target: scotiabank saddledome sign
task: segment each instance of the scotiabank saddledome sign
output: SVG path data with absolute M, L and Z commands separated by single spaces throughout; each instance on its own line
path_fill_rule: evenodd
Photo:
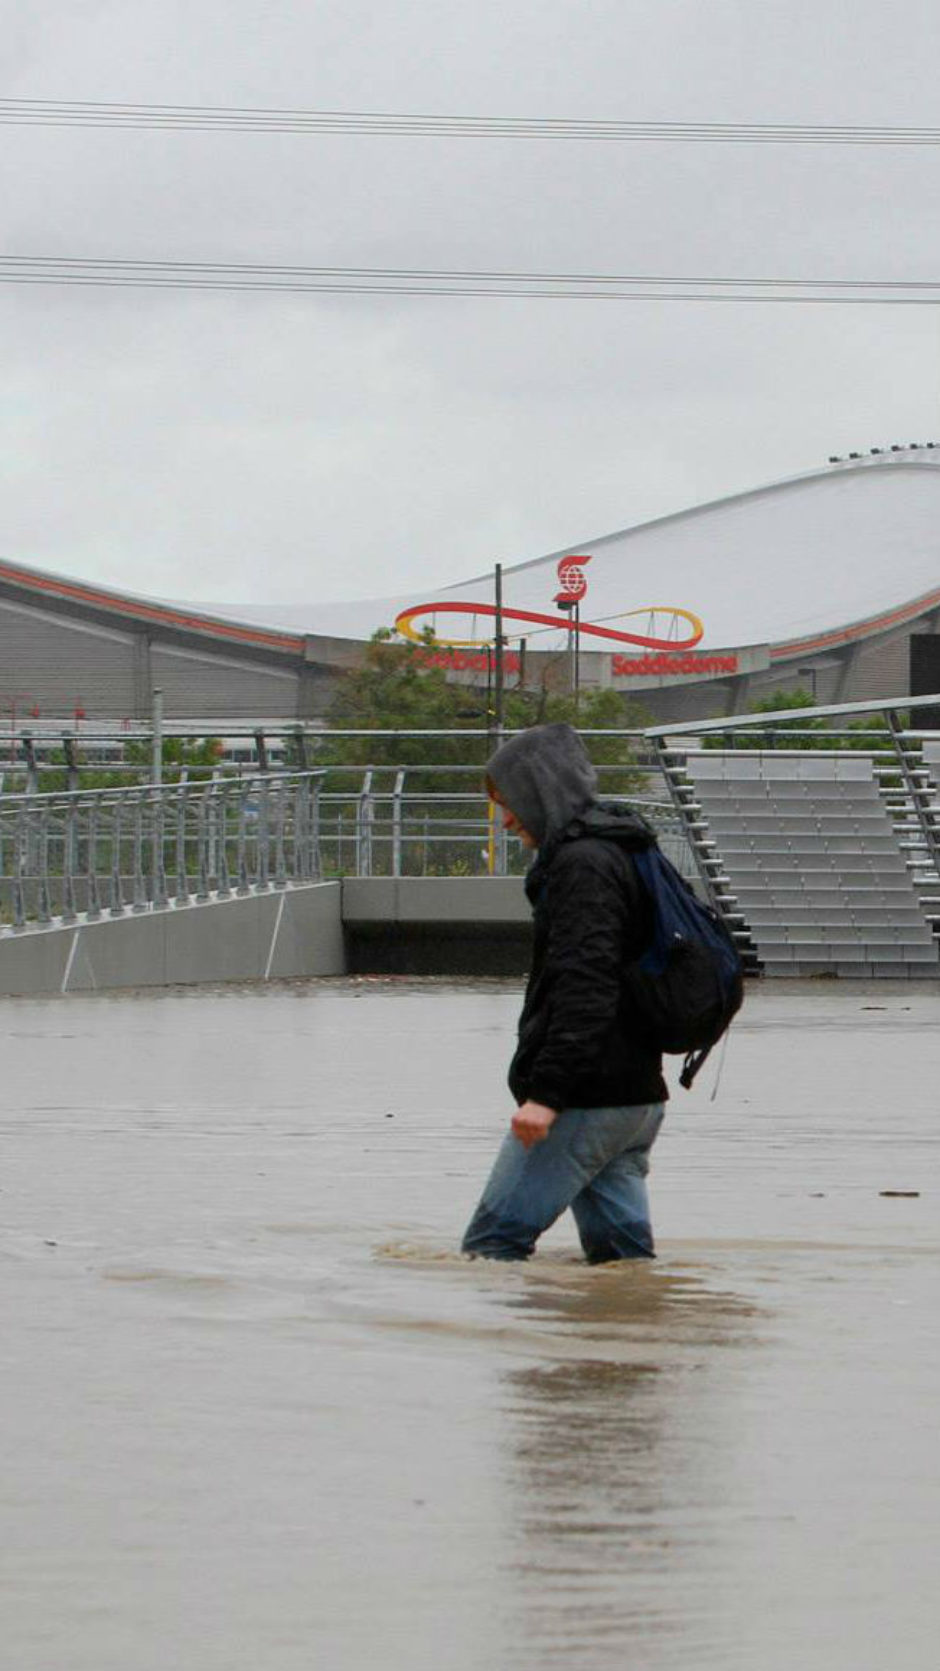
M 564 613 L 551 614 L 473 601 L 443 601 L 413 605 L 400 612 L 394 624 L 399 635 L 420 645 L 425 628 L 419 623 L 435 624 L 435 644 L 427 646 L 427 664 L 459 671 L 486 671 L 493 636 L 467 638 L 441 634 L 437 628 L 440 616 L 469 617 L 493 621 L 500 614 L 505 640 L 507 623 L 519 623 L 531 648 L 537 648 L 531 638 L 553 629 L 576 635 L 580 643 L 586 640 L 630 646 L 644 654 L 612 654 L 610 671 L 614 677 L 700 677 L 738 671 L 738 658 L 734 653 L 692 654 L 704 635 L 703 621 L 693 612 L 680 606 L 656 605 L 623 612 L 609 620 L 645 622 L 645 632 L 580 620 L 580 604 L 588 591 L 584 569 L 592 557 L 581 554 L 563 558 L 557 566 L 560 588 L 552 600 Z M 507 649 L 503 657 L 506 673 L 519 671 L 519 655 Z

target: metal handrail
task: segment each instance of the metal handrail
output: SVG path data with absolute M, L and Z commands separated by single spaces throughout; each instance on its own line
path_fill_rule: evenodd
M 644 734 L 656 753 L 676 813 L 683 821 L 700 880 L 716 908 L 724 912 L 745 944 L 750 940 L 746 926 L 741 927 L 718 844 L 710 834 L 685 773 L 690 753 L 724 739 L 733 753 L 736 744 L 779 761 L 844 758 L 850 753 L 868 758 L 874 780 L 927 923 L 936 923 L 936 891 L 940 886 L 940 785 L 923 756 L 923 742 L 938 739 L 938 731 L 902 726 L 900 709 L 910 713 L 940 704 L 940 695 L 772 711 L 651 728 Z M 830 723 L 869 716 L 876 722 L 869 728 Z M 812 748 L 798 746 L 811 738 Z
M 781 710 L 752 712 L 715 719 L 692 720 L 668 725 L 655 725 L 645 728 L 641 735 L 652 741 L 671 736 L 695 736 L 757 728 L 772 728 L 776 724 L 797 720 L 805 721 L 852 715 L 881 714 L 887 716 L 891 710 L 915 711 L 940 706 L 940 694 L 916 697 L 902 697 Z M 936 730 L 929 729 L 916 735 L 940 736 Z
M 318 807 L 322 773 L 317 772 L 210 781 L 205 783 L 9 797 L 0 802 L 0 922 L 7 931 L 76 920 L 81 910 L 90 921 L 100 917 L 104 893 L 110 917 L 230 897 L 232 872 L 238 876 L 237 893 L 262 892 L 316 879 L 320 876 L 320 821 Z
M 375 786 L 379 768 L 357 771 L 341 765 L 335 775 L 359 779 L 347 790 L 326 790 L 329 770 L 213 780 L 207 782 L 12 796 L 0 801 L 0 931 L 22 932 L 26 927 L 141 912 L 182 907 L 344 874 L 506 873 L 524 868 L 526 858 L 518 842 L 506 840 L 500 823 L 495 830 L 484 789 L 407 790 L 407 769 L 398 767 L 388 790 Z M 682 866 L 689 861 L 684 836 L 665 799 L 629 797 L 643 807 Z

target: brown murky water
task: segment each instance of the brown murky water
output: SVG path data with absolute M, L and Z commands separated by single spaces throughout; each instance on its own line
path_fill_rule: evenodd
M 453 1251 L 509 1109 L 501 1081 L 520 995 L 499 985 L 357 982 L 6 1003 L 0 1009 L 4 1110 L 0 1660 L 13 1671 L 425 1671 L 624 1671 L 932 1671 L 938 1662 L 937 1582 L 940 1223 L 937 1180 L 940 993 L 929 987 L 769 985 L 754 991 L 729 1047 L 719 1091 L 677 1092 L 654 1159 L 652 1188 L 661 1259 L 653 1266 L 585 1269 L 564 1221 L 527 1267 L 462 1262 Z

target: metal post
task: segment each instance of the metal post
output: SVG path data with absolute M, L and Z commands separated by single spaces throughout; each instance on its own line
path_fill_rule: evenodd
M 26 765 L 26 792 L 31 795 L 38 793 L 39 786 L 38 779 L 38 768 L 33 739 L 30 732 L 24 731 L 21 738 L 21 744 L 23 755 Z
M 261 781 L 258 804 L 255 882 L 256 890 L 266 891 L 270 884 L 270 789 L 267 779 Z
M 365 773 L 357 807 L 356 850 L 357 859 L 356 872 L 358 877 L 372 877 L 373 850 L 372 839 L 374 812 L 374 805 L 372 793 L 373 775 L 373 768 L 369 767 Z
M 97 804 L 93 799 L 89 805 L 87 825 L 86 882 L 86 916 L 89 921 L 97 920 L 101 916 L 101 911 L 97 871 L 97 847 L 98 809 Z
M 320 799 L 322 778 L 316 778 L 312 783 L 309 817 L 308 837 L 309 841 L 309 867 L 307 873 L 312 880 L 320 880 L 322 875 L 321 844 L 321 808 Z
M 147 899 L 144 872 L 144 798 L 142 793 L 133 801 L 133 896 L 132 911 L 139 914 L 147 909 Z
M 70 794 L 79 789 L 79 771 L 77 757 L 75 751 L 75 739 L 69 735 L 63 735 L 63 751 L 67 774 L 67 789 Z
M 25 889 L 25 881 L 28 865 L 28 817 L 25 806 L 21 804 L 17 817 L 14 838 L 13 879 L 12 895 L 13 925 L 14 929 L 21 929 L 25 926 L 27 905 Z
M 197 869 L 198 879 L 195 897 L 198 902 L 206 902 L 210 896 L 209 858 L 208 849 L 210 833 L 209 816 L 209 797 L 212 789 L 210 783 L 199 797 L 197 812 Z
M 217 798 L 216 833 L 218 845 L 217 897 L 221 899 L 231 897 L 231 880 L 228 859 L 228 794 L 224 780 L 220 780 L 218 789 L 213 789 Z
M 188 868 L 186 849 L 186 821 L 188 801 L 188 790 L 182 781 L 177 791 L 176 816 L 176 883 L 175 904 L 180 907 L 188 905 L 189 901 Z
M 162 688 L 155 688 L 152 692 L 152 750 L 151 781 L 158 786 L 163 780 L 163 735 L 164 713 L 164 694 Z
M 70 797 L 65 813 L 63 855 L 62 916 L 63 923 L 71 923 L 76 920 L 75 875 L 77 852 L 77 799 L 74 793 Z
M 247 852 L 247 827 L 248 799 L 251 792 L 251 780 L 247 777 L 240 788 L 238 815 L 236 859 L 237 882 L 236 893 L 240 896 L 247 896 L 250 891 Z
M 305 880 L 307 876 L 306 866 L 307 854 L 305 839 L 306 819 L 305 790 L 307 786 L 303 777 L 299 775 L 294 786 L 292 816 L 292 861 L 291 876 L 295 882 Z
M 152 800 L 152 858 L 151 863 L 152 885 L 152 904 L 155 909 L 164 909 L 168 902 L 164 847 L 165 827 L 164 792 L 159 788 Z
M 393 791 L 392 826 L 392 874 L 396 877 L 401 877 L 402 849 L 402 796 L 405 777 L 405 770 L 399 770 L 395 777 Z
M 293 731 L 293 741 L 296 758 L 295 764 L 297 771 L 306 772 L 309 768 L 306 734 L 303 727 L 298 725 Z
M 122 802 L 118 800 L 113 804 L 110 902 L 109 911 L 111 916 L 120 917 L 124 910 L 121 860 L 122 820 Z
M 276 784 L 275 815 L 274 870 L 274 888 L 284 888 L 287 884 L 285 836 L 287 809 L 287 788 L 286 779 L 282 779 Z
M 498 748 L 502 740 L 504 719 L 504 655 L 503 622 L 502 567 L 498 562 L 495 566 L 495 621 L 494 706 L 494 721 L 495 743 Z
M 40 802 L 38 814 L 37 862 L 38 876 L 37 920 L 41 924 L 48 924 L 51 920 L 51 902 L 49 886 L 49 844 L 48 809 Z

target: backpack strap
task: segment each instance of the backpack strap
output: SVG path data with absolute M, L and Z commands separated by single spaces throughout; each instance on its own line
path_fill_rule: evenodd
M 695 1078 L 709 1056 L 712 1045 L 702 1049 L 690 1052 L 685 1056 L 679 1078 L 679 1083 L 683 1088 L 690 1089 Z

